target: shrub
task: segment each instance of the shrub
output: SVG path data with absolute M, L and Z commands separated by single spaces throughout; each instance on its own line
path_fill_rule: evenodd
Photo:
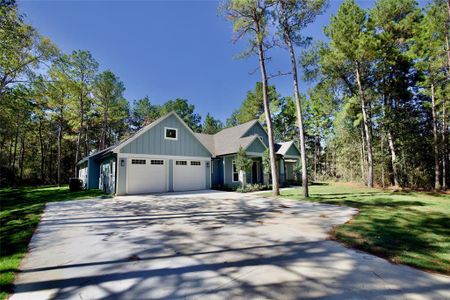
M 246 188 L 239 187 L 236 191 L 241 193 L 245 193 L 259 191 L 268 190 L 272 189 L 270 185 L 260 184 L 249 184 L 244 187 Z

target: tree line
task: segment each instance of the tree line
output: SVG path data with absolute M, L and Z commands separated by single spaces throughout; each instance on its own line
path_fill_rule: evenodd
M 344 1 L 324 29 L 327 41 L 315 41 L 304 33 L 305 27 L 327 8 L 329 2 L 321 0 L 229 0 L 221 8 L 224 15 L 233 23 L 234 41 L 245 39 L 250 45 L 241 55 L 245 57 L 252 55 L 258 57 L 261 83 L 227 121 L 227 125 L 238 124 L 252 118 L 261 116 L 269 132 L 269 140 L 296 139 L 301 150 L 304 196 L 308 196 L 307 179 L 326 180 L 364 181 L 370 187 L 375 185 L 400 187 L 446 189 L 448 180 L 448 107 L 450 72 L 449 30 L 450 26 L 450 0 L 432 0 L 423 8 L 415 0 L 377 0 L 371 9 L 363 9 L 353 0 Z M 290 76 L 293 86 L 293 97 L 280 97 L 269 83 L 271 77 L 280 74 Z M 268 70 L 272 48 L 284 49 L 291 62 L 291 70 Z M 299 93 L 299 84 L 313 84 L 305 95 Z M 273 145 L 269 146 L 271 162 L 275 159 Z M 277 186 L 273 187 L 274 194 L 278 194 Z
M 124 97 L 125 86 L 118 76 L 110 70 L 101 70 L 99 64 L 89 51 L 78 50 L 71 53 L 64 53 L 47 38 L 40 35 L 37 30 L 25 22 L 14 1 L 5 1 L 0 5 L 0 110 L 0 186 L 23 184 L 57 184 L 66 183 L 70 177 L 76 176 L 76 163 L 93 151 L 101 150 L 117 143 L 124 138 L 171 111 L 176 111 L 194 131 L 212 134 L 218 131 L 223 127 L 222 123 L 208 114 L 203 122 L 201 116 L 195 112 L 195 107 L 185 99 L 170 100 L 161 105 L 152 104 L 148 97 L 129 102 Z
M 378 0 L 370 9 L 362 9 L 352 0 L 345 0 L 325 28 L 326 41 L 316 41 L 304 33 L 305 28 L 329 7 L 327 0 L 230 0 L 222 3 L 220 12 L 234 24 L 234 41 L 247 40 L 249 47 L 242 53 L 243 57 L 254 55 L 258 60 L 261 80 L 247 94 L 241 105 L 223 124 L 209 114 L 203 119 L 186 99 L 174 99 L 160 105 L 153 104 L 148 97 L 129 102 L 124 97 L 125 85 L 111 70 L 102 70 L 90 52 L 81 50 L 65 53 L 25 22 L 14 1 L 4 1 L 1 6 L 0 27 L 1 54 L 0 59 L 0 182 L 1 186 L 19 184 L 50 184 L 67 182 L 69 177 L 75 176 L 75 165 L 78 160 L 95 150 L 100 150 L 114 144 L 174 109 L 194 131 L 212 134 L 226 127 L 241 124 L 256 118 L 263 123 L 269 134 L 269 160 L 274 192 L 278 193 L 274 141 L 296 140 L 302 155 L 301 171 L 304 195 L 308 196 L 308 180 L 364 181 L 367 185 L 446 189 L 448 180 L 448 107 L 450 68 L 449 33 L 450 5 L 448 0 L 434 0 L 422 8 L 414 0 Z M 275 46 L 285 50 L 292 67 L 288 70 L 271 70 L 270 53 Z M 282 97 L 270 82 L 273 76 L 282 76 L 292 82 L 292 96 Z M 307 83 L 313 87 L 303 94 L 298 90 Z

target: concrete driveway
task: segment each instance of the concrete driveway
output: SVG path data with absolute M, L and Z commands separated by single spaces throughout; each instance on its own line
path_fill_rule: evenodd
M 16 292 L 11 299 L 160 299 L 165 298 L 212 299 L 216 298 L 301 299 L 450 299 L 450 277 L 426 273 L 406 266 L 395 265 L 377 257 L 346 248 L 335 242 L 326 240 L 328 230 L 334 225 L 346 222 L 357 211 L 347 208 L 283 200 L 272 200 L 253 195 L 207 191 L 200 193 L 175 194 L 154 196 L 149 195 L 120 197 L 104 200 L 92 200 L 52 203 L 48 205 L 40 225 L 31 242 L 31 251 L 24 261 L 16 281 Z

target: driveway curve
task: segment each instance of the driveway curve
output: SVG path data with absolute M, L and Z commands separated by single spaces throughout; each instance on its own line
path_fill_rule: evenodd
M 48 204 L 40 224 L 30 244 L 30 252 L 24 260 L 15 283 L 15 293 L 11 299 L 220 299 L 228 298 L 297 299 L 450 299 L 450 277 L 428 273 L 405 266 L 393 264 L 383 259 L 344 247 L 338 243 L 327 240 L 327 232 L 335 225 L 347 222 L 357 211 L 353 209 L 320 204 L 286 200 L 273 200 L 254 195 L 209 191 L 196 193 L 126 196 L 103 200 L 88 200 L 54 203 Z

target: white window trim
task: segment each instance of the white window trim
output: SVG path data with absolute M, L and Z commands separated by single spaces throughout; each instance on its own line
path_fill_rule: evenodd
M 178 130 L 177 128 L 165 127 L 164 128 L 164 138 L 167 140 L 178 140 Z M 175 138 L 167 137 L 166 134 L 167 130 L 175 130 L 176 134 L 176 137 Z
M 233 183 L 235 182 L 239 182 L 239 171 L 238 171 L 236 166 L 236 168 L 237 172 L 234 172 L 233 168 L 234 170 L 233 165 L 237 164 L 236 163 L 236 161 L 234 160 L 232 160 L 232 175 L 231 173 L 232 177 L 231 175 L 232 179 L 231 177 Z M 234 180 L 234 174 L 237 173 L 238 175 L 238 180 Z

